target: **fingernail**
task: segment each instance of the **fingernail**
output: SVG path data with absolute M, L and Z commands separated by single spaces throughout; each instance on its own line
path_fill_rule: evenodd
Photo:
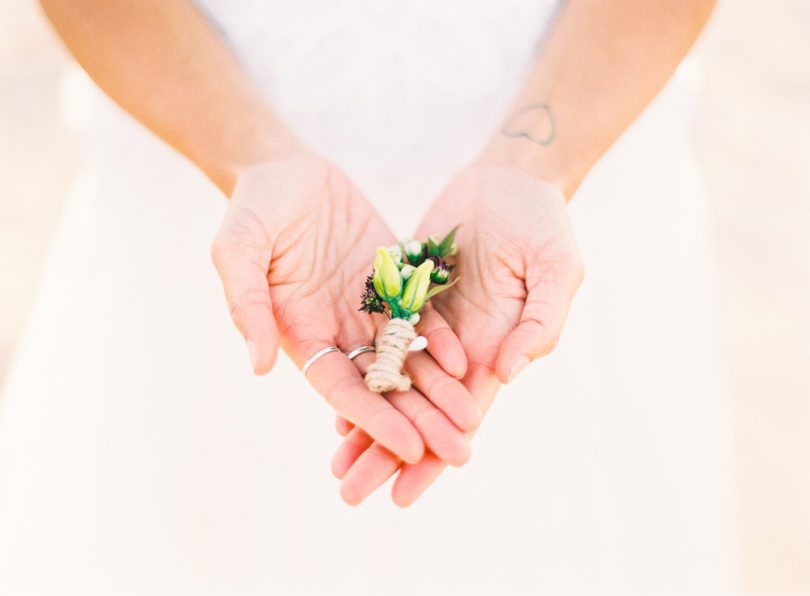
M 257 351 L 257 346 L 252 340 L 248 339 L 246 343 L 248 349 L 251 362 L 253 368 L 255 371 L 258 356 Z
M 508 382 L 511 382 L 526 366 L 529 362 L 528 358 L 524 356 L 519 359 L 513 366 L 510 372 Z

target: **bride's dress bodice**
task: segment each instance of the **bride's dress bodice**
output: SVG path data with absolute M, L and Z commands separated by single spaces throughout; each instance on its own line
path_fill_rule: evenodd
M 503 110 L 518 88 L 536 46 L 554 10 L 555 1 L 429 0 L 398 2 L 387 0 L 245 1 L 207 0 L 199 5 L 228 42 L 274 108 L 314 150 L 338 162 L 374 202 L 408 200 L 419 212 L 448 174 L 473 158 L 502 116 Z

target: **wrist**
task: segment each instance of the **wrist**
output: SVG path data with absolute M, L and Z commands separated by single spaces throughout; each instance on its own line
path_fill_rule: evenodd
M 223 130 L 219 140 L 213 147 L 205 146 L 197 155 L 195 162 L 209 178 L 229 197 L 232 193 L 238 179 L 249 168 L 260 163 L 281 161 L 295 155 L 307 152 L 305 146 L 283 122 L 273 114 L 263 111 L 262 113 L 250 115 L 242 113 L 239 119 L 231 122 Z
M 553 99 L 540 102 L 528 102 L 521 98 L 513 104 L 501 125 L 494 133 L 477 161 L 482 164 L 511 167 L 552 184 L 560 190 L 568 202 L 589 169 L 590 165 L 582 143 L 572 143 L 571 139 L 580 137 L 571 133 L 571 124 L 564 126 L 567 134 L 561 134 L 567 115 L 556 106 Z M 550 98 L 550 94 L 536 91 L 530 95 Z
M 566 154 L 558 142 L 556 147 L 541 144 L 524 136 L 509 136 L 499 129 L 492 137 L 485 148 L 475 161 L 476 165 L 483 166 L 509 167 L 551 184 L 561 192 L 568 202 L 585 174 L 579 174 L 575 166 L 576 160 Z

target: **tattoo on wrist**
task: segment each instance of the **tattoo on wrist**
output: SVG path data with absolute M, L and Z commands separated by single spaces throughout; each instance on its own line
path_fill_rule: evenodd
M 555 132 L 555 124 L 549 105 L 542 103 L 536 103 L 521 109 L 508 118 L 502 128 L 502 135 L 513 138 L 525 138 L 534 143 L 541 146 L 547 146 L 554 140 Z

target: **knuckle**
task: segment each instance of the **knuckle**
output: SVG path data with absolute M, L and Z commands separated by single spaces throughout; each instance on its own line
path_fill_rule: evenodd
M 366 450 L 367 457 L 372 460 L 376 460 L 378 463 L 386 465 L 390 464 L 396 461 L 397 459 L 390 451 L 378 443 L 375 443 Z
M 580 280 L 584 277 L 584 261 L 581 254 L 577 248 L 573 247 L 566 260 L 567 267 L 573 279 Z
M 240 330 L 244 324 L 245 320 L 244 308 L 239 304 L 231 300 L 228 305 L 229 314 L 232 320 Z
M 349 384 L 354 380 L 350 377 L 343 377 L 337 381 L 327 389 L 324 397 L 328 404 L 340 412 L 340 410 L 345 402 L 345 397 L 349 389 Z
M 238 326 L 246 323 L 252 311 L 258 308 L 262 308 L 271 309 L 270 304 L 269 293 L 263 290 L 257 288 L 245 291 L 240 294 L 236 295 L 228 293 L 227 298 L 229 312 L 232 319 Z
M 577 255 L 577 256 L 573 265 L 572 270 L 575 282 L 577 287 L 581 284 L 584 279 L 585 273 L 585 267 L 584 262 L 581 256 Z
M 426 404 L 414 412 L 411 419 L 412 424 L 421 430 L 423 430 L 430 426 L 436 419 L 438 411 L 433 407 Z
M 402 425 L 400 424 L 406 420 L 394 408 L 391 404 L 385 403 L 375 408 L 369 415 L 369 427 L 376 429 L 377 435 L 381 432 L 387 432 L 394 427 Z
M 529 354 L 532 360 L 546 355 L 553 351 L 559 342 L 562 329 L 557 327 L 563 324 L 557 321 L 550 325 L 534 317 L 528 317 L 521 323 L 524 325 L 531 325 L 534 348 Z
M 455 384 L 459 382 L 448 376 L 442 375 L 438 375 L 429 381 L 427 388 L 427 394 L 432 397 L 439 396 L 446 392 L 455 388 Z
M 217 234 L 212 242 L 210 250 L 210 256 L 213 263 L 217 270 L 221 269 L 222 262 L 224 251 L 224 242 L 221 235 Z
M 559 334 L 553 334 L 543 339 L 536 352 L 533 356 L 537 358 L 545 356 L 551 353 L 557 346 L 559 342 Z
M 430 328 L 425 335 L 426 339 L 428 339 L 429 343 L 437 343 L 443 340 L 441 338 L 446 338 L 450 339 L 454 334 L 447 323 L 441 323 Z

